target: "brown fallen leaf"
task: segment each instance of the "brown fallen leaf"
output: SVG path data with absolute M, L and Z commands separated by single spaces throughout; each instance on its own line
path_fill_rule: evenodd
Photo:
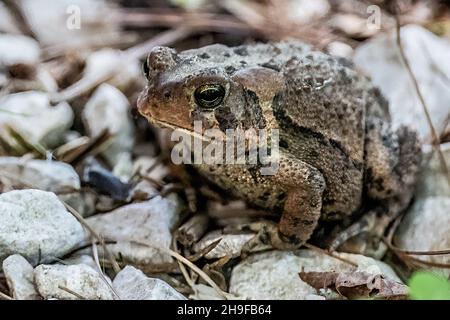
M 383 275 L 357 271 L 353 272 L 302 272 L 299 273 L 300 279 L 313 287 L 317 290 L 325 288 L 329 288 L 335 291 L 344 297 L 350 299 L 365 299 L 369 298 L 374 299 L 380 299 L 397 300 L 406 299 L 408 295 L 408 287 L 405 285 L 394 280 L 388 278 Z

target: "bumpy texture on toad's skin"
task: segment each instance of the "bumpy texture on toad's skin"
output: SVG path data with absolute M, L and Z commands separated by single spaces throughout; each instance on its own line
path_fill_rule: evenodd
M 257 166 L 245 165 L 196 165 L 199 171 L 221 187 L 255 205 L 282 213 L 278 228 L 282 242 L 298 246 L 308 240 L 321 219 L 341 219 L 358 211 L 366 201 L 378 207 L 385 216 L 392 217 L 405 208 L 411 199 L 420 157 L 420 146 L 415 132 L 405 126 L 394 132 L 390 128 L 388 103 L 367 79 L 351 68 L 347 62 L 310 49 L 307 45 L 294 41 L 249 45 L 232 48 L 221 45 L 214 45 L 178 53 L 168 47 L 157 47 L 148 55 L 147 68 L 148 86 L 141 95 L 138 104 L 139 111 L 151 122 L 173 128 L 181 128 L 192 133 L 194 120 L 202 120 L 204 128 L 217 128 L 222 131 L 233 128 L 280 129 L 280 169 L 274 176 L 261 176 Z M 220 85 L 224 90 L 223 100 L 216 107 L 204 109 L 195 98 L 195 91 L 204 84 Z

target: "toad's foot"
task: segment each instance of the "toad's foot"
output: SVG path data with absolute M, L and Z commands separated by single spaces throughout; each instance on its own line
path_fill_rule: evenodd
M 342 251 L 356 253 L 371 256 L 376 258 L 384 255 L 386 247 L 381 240 L 387 227 L 391 221 L 390 217 L 386 215 L 379 215 L 374 211 L 370 211 L 346 229 L 340 233 L 333 239 L 328 247 L 330 251 L 334 251 L 339 248 Z
M 276 249 L 283 250 L 292 250 L 296 249 L 301 245 L 289 243 L 287 239 L 283 239 L 279 232 L 277 224 L 273 222 L 269 221 L 258 222 L 252 223 L 247 226 L 250 231 L 256 232 L 256 235 L 246 243 L 241 250 L 241 254 L 243 257 L 247 256 L 250 252 L 254 252 L 258 247 L 265 247 L 269 245 Z

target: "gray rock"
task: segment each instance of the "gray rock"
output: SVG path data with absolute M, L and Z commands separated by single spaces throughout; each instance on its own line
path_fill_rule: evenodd
M 131 120 L 129 103 L 127 99 L 119 90 L 112 86 L 107 84 L 101 84 L 83 109 L 82 116 L 87 128 L 90 136 L 96 136 L 106 129 L 114 136 L 112 143 L 103 153 L 108 160 L 111 166 L 115 166 L 119 161 L 122 153 L 126 153 L 130 152 L 134 144 L 134 127 Z
M 243 261 L 233 269 L 230 281 L 230 293 L 238 296 L 243 299 L 260 299 L 264 300 L 271 299 L 282 300 L 291 299 L 300 300 L 309 299 L 311 295 L 317 295 L 316 290 L 301 280 L 298 274 L 302 270 L 306 272 L 323 272 L 330 271 L 341 272 L 354 270 L 353 266 L 332 257 L 309 250 L 300 250 L 296 252 L 278 251 L 272 251 L 254 254 Z M 365 271 L 374 274 L 383 274 L 398 281 L 398 278 L 389 266 L 379 261 L 360 255 L 349 254 L 341 253 L 341 256 L 358 264 L 358 271 Z
M 448 249 L 450 246 L 450 186 L 441 165 L 437 152 L 432 150 L 425 150 L 424 158 L 419 178 L 415 201 L 412 207 L 408 210 L 397 231 L 394 238 L 394 243 L 399 247 L 406 250 L 417 251 L 434 251 Z M 419 259 L 437 263 L 450 263 L 450 257 L 447 255 L 434 255 L 432 256 L 420 256 Z M 448 166 L 450 163 L 450 144 L 440 145 Z M 441 270 L 445 275 L 450 275 L 450 270 Z
M 78 175 L 72 167 L 72 166 L 62 162 L 42 160 L 26 160 L 22 158 L 14 157 L 0 157 L 0 180 L 4 178 L 11 180 L 13 184 L 19 185 L 23 183 L 34 188 L 47 191 L 51 191 L 56 193 L 61 192 L 75 191 L 80 189 L 80 180 Z
M 118 273 L 113 282 L 113 286 L 120 298 L 126 300 L 186 300 L 186 298 L 161 279 L 153 278 L 149 278 L 141 271 L 131 266 L 127 266 L 122 271 Z
M 217 290 L 211 287 L 211 286 L 199 283 L 200 284 L 195 284 L 190 288 L 193 290 L 193 294 L 189 295 L 189 299 L 194 300 L 224 300 L 224 299 L 223 295 L 216 291 Z M 238 298 L 228 293 L 227 295 L 227 299 L 230 300 L 239 300 Z
M 430 146 L 426 145 L 423 149 L 424 154 L 423 157 L 422 166 L 419 175 L 416 192 L 416 198 L 425 198 L 437 196 L 438 197 L 450 197 L 450 187 L 446 176 L 442 168 L 442 165 L 437 151 Z M 447 165 L 450 166 L 450 143 L 441 144 L 440 148 L 446 160 Z
M 450 197 L 446 197 L 437 196 L 417 200 L 407 213 L 402 221 L 396 233 L 394 240 L 395 245 L 405 250 L 416 251 L 436 251 L 448 249 L 450 246 L 450 214 Z M 450 264 L 450 257 L 447 255 L 434 255 L 432 256 L 420 256 L 419 259 L 430 262 Z M 448 276 L 450 273 L 449 269 L 441 269 L 442 272 Z
M 33 91 L 11 94 L 0 98 L 0 108 L 3 112 L 0 112 L 0 135 L 13 146 L 17 145 L 6 130 L 7 126 L 12 127 L 31 143 L 40 144 L 48 148 L 56 146 L 62 141 L 63 133 L 71 127 L 74 115 L 72 109 L 67 103 L 63 102 L 53 106 L 51 105 L 48 97 L 45 93 Z
M 78 265 L 83 264 L 87 265 L 96 270 L 97 268 L 94 258 L 92 256 L 81 254 L 83 255 L 79 255 L 75 254 L 76 255 L 71 256 L 68 258 L 63 260 L 62 263 L 64 265 Z
M 354 59 L 356 65 L 368 73 L 374 82 L 381 90 L 390 103 L 390 109 L 394 126 L 397 127 L 402 124 L 407 124 L 416 128 L 423 139 L 429 138 L 430 129 L 410 77 L 402 62 L 396 42 L 395 30 L 388 34 L 383 34 L 368 41 L 356 49 Z M 402 42 L 407 58 L 421 89 L 423 97 L 426 101 L 433 122 L 439 132 L 443 129 L 448 113 L 448 107 L 443 106 L 450 106 L 450 90 L 448 90 L 448 80 L 450 76 L 450 61 L 447 56 L 450 49 L 450 42 L 435 35 L 429 31 L 417 25 L 409 25 L 401 28 Z
M 116 256 L 132 264 L 139 265 L 144 265 L 148 268 L 157 270 L 167 265 L 172 263 L 173 259 L 167 254 L 146 246 L 139 245 L 133 242 L 145 243 L 159 248 L 166 249 L 170 248 L 172 237 L 171 231 L 178 219 L 178 215 L 181 208 L 178 198 L 174 197 L 162 198 L 160 195 L 150 200 L 124 206 L 105 214 L 96 215 L 87 219 L 87 221 L 94 230 L 106 239 L 112 239 L 118 243 L 108 245 L 109 250 Z
M 36 290 L 34 286 L 34 272 L 33 268 L 30 263 L 20 255 L 16 254 L 8 257 L 3 262 L 3 271 L 9 288 L 11 292 L 14 299 L 21 300 L 40 300 L 41 298 Z
M 423 251 L 434 251 L 448 249 L 450 246 L 450 197 L 431 197 L 417 200 L 413 206 L 408 212 L 401 224 L 396 235 L 395 240 L 396 245 L 406 250 Z M 450 263 L 450 257 L 447 255 L 440 255 L 442 256 L 420 257 L 422 259 L 428 259 L 432 261 L 444 263 Z
M 26 258 L 33 266 L 40 262 L 48 262 L 53 260 L 66 254 L 75 248 L 84 239 L 85 235 L 83 228 L 79 222 L 67 211 L 62 203 L 58 199 L 54 193 L 31 189 L 26 190 L 12 191 L 0 195 L 0 261 L 13 254 L 20 254 Z
M 72 300 L 81 299 L 80 296 L 84 299 L 93 300 L 110 300 L 114 299 L 114 293 L 105 281 L 96 270 L 85 264 L 75 265 L 40 265 L 34 270 L 36 286 L 41 296 L 45 299 L 50 299 L 54 298 L 59 299 Z
M 212 231 L 204 236 L 200 241 L 195 244 L 193 248 L 195 252 L 199 252 L 207 247 L 217 240 L 221 239 L 221 241 L 210 251 L 205 255 L 205 259 L 216 259 L 221 258 L 226 256 L 235 257 L 233 258 L 240 256 L 242 248 L 247 242 L 255 236 L 255 234 L 223 234 L 219 231 Z M 251 250 L 254 252 L 264 250 L 270 248 L 270 246 L 259 246 Z

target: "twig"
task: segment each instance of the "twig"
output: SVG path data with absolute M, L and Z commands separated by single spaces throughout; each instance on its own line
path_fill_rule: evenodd
M 139 174 L 138 176 L 139 178 L 144 180 L 148 182 L 158 189 L 158 190 L 162 190 L 164 188 L 165 184 L 161 183 L 163 182 L 157 181 L 157 180 L 153 178 L 148 176 L 144 176 Z
M 120 296 L 118 294 L 111 284 L 106 278 L 101 268 L 101 266 L 99 260 L 97 246 L 95 240 L 92 238 L 91 237 L 92 243 L 92 250 L 93 256 L 97 269 L 98 272 L 102 279 L 111 290 L 115 296 L 118 300 L 121 300 Z
M 325 255 L 327 255 L 334 258 L 351 265 L 355 267 L 358 267 L 358 264 L 352 261 L 345 258 L 340 257 L 340 256 L 333 252 L 330 252 L 321 248 L 315 246 L 308 243 L 305 243 L 304 246 L 309 249 L 315 251 L 319 252 Z
M 431 267 L 446 268 L 450 268 L 450 264 L 439 263 L 435 262 L 421 260 L 411 256 L 412 255 L 424 255 L 428 256 L 439 255 L 443 255 L 450 254 L 450 250 L 428 251 L 414 251 L 404 250 L 399 248 L 395 246 L 386 238 L 380 238 L 388 247 L 391 250 L 406 264 L 411 263 L 414 265 L 423 265 Z
M 162 252 L 168 254 L 177 260 L 181 262 L 190 268 L 194 271 L 213 288 L 214 288 L 219 295 L 225 299 L 227 299 L 227 293 L 221 290 L 213 280 L 203 271 L 194 264 L 187 259 L 171 249 L 167 249 L 155 246 L 151 244 L 140 241 L 131 241 L 134 243 L 145 246 L 149 247 Z
M 417 80 L 414 74 L 407 58 L 404 51 L 402 43 L 399 18 L 398 15 L 395 15 L 396 21 L 396 38 L 398 47 L 400 52 L 401 58 L 412 81 L 426 117 L 432 136 L 432 145 L 434 146 L 438 153 L 441 166 L 447 178 L 450 187 L 450 172 L 440 146 L 440 139 L 438 134 L 433 124 L 426 102 L 424 98 Z
M 115 32 L 111 33 L 107 33 L 95 34 L 87 39 L 83 38 L 79 39 L 71 39 L 65 42 L 58 42 L 58 44 L 44 47 L 41 52 L 41 61 L 46 62 L 64 55 L 67 51 L 78 50 L 78 51 L 85 50 L 98 50 L 106 47 L 113 48 L 121 48 L 135 44 L 137 42 L 137 38 L 135 34 L 130 34 L 122 32 Z
M 177 240 L 185 246 L 189 246 L 199 240 L 205 233 L 209 224 L 210 219 L 207 214 L 197 214 L 192 216 L 189 220 L 178 228 L 176 235 Z
M 231 32 L 252 32 L 251 28 L 247 24 L 240 21 L 229 15 L 193 12 L 156 12 L 153 10 L 150 12 L 143 12 L 141 8 L 138 12 L 132 9 L 127 9 L 125 10 L 121 10 L 117 16 L 115 16 L 115 22 L 130 27 L 160 27 L 187 26 L 202 30 L 214 31 L 230 33 Z
M 195 283 L 188 273 L 185 267 L 181 262 L 182 261 L 177 260 L 178 265 L 181 271 L 183 276 L 188 284 L 191 288 L 193 291 L 194 289 Z M 178 247 L 177 242 L 175 239 L 173 242 L 174 250 L 175 248 L 176 252 L 178 251 Z
M 450 250 L 449 249 L 445 250 L 427 251 L 418 251 L 408 250 L 404 250 L 395 246 L 391 244 L 389 247 L 391 250 L 408 255 L 418 255 L 429 256 L 442 255 L 446 255 L 450 254 Z
M 423 265 L 431 267 L 441 268 L 446 269 L 450 269 L 450 264 L 434 262 L 421 260 L 420 259 L 409 256 L 407 256 L 407 259 L 411 261 L 420 265 Z
M 0 300 L 14 300 L 13 298 L 0 291 Z
M 57 287 L 62 290 L 67 292 L 67 293 L 71 294 L 79 299 L 84 300 L 86 300 L 86 298 L 79 294 L 64 286 L 60 285 Z
M 109 250 L 106 246 L 106 245 L 103 238 L 98 235 L 90 226 L 82 216 L 73 208 L 69 205 L 67 203 L 63 202 L 63 203 L 69 212 L 87 229 L 90 233 L 104 248 L 106 254 L 108 258 L 109 259 L 115 273 L 120 273 L 121 269 L 114 256 Z
M 89 156 L 95 156 L 111 144 L 113 139 L 114 135 L 110 133 L 108 129 L 104 129 L 97 135 L 88 139 L 86 143 L 82 144 L 75 148 L 66 151 L 64 148 L 67 144 L 62 146 L 55 150 L 56 159 L 60 161 L 75 165 L 85 158 Z M 86 138 L 87 137 L 82 137 L 78 139 Z

